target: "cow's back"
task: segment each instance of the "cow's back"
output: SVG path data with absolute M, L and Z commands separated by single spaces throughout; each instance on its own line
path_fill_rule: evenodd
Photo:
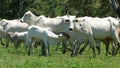
M 117 25 L 113 25 L 115 24 L 112 22 L 108 21 L 110 20 L 105 20 L 101 18 L 94 18 L 96 19 L 92 19 L 87 22 L 90 24 L 90 25 L 92 29 L 93 35 L 96 39 L 102 39 L 112 35 L 113 34 L 116 29 L 117 31 Z M 116 22 L 114 23 L 116 24 L 118 23 Z

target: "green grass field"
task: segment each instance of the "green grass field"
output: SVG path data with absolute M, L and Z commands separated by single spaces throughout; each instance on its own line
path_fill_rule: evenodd
M 118 54 L 114 57 L 110 55 L 106 56 L 105 55 L 105 49 L 103 43 L 101 46 L 101 54 L 96 56 L 96 58 L 92 58 L 92 50 L 87 47 L 83 53 L 83 55 L 79 55 L 74 57 L 70 57 L 70 53 L 69 50 L 66 54 L 62 54 L 61 50 L 55 51 L 55 46 L 52 46 L 50 47 L 51 55 L 46 57 L 42 56 L 39 56 L 40 52 L 40 47 L 36 48 L 33 54 L 32 52 L 30 57 L 29 55 L 28 57 L 27 52 L 24 47 L 20 47 L 22 48 L 20 50 L 16 50 L 13 46 L 14 45 L 10 44 L 12 46 L 9 46 L 6 50 L 6 48 L 0 45 L 0 68 L 120 68 L 120 53 Z

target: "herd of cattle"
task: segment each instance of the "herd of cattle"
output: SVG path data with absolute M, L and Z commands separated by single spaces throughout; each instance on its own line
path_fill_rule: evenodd
M 72 15 L 58 16 L 54 18 L 45 17 L 44 15 L 37 16 L 32 13 L 33 12 L 27 11 L 20 20 L 10 20 L 2 19 L 0 22 L 0 35 L 1 45 L 2 43 L 2 38 L 6 38 L 6 47 L 8 47 L 9 43 L 9 41 L 12 41 L 14 44 L 15 48 L 17 48 L 20 46 L 21 42 L 24 42 L 25 47 L 27 48 L 28 54 L 29 56 L 30 54 L 30 48 L 35 46 L 36 44 L 36 42 L 38 42 L 42 43 L 41 46 L 42 55 L 50 55 L 50 52 L 49 45 L 54 44 L 58 45 L 56 44 L 62 43 L 63 49 L 63 53 L 65 53 L 67 48 L 67 44 L 69 43 L 71 47 L 71 52 L 72 50 L 71 56 L 73 56 L 77 55 L 79 48 L 81 44 L 84 44 L 83 48 L 79 51 L 80 55 L 89 43 L 92 49 L 93 53 L 93 57 L 95 57 L 96 56 L 95 47 L 98 49 L 98 53 L 100 54 L 100 41 L 101 41 L 105 44 L 106 50 L 106 56 L 108 53 L 111 54 L 111 52 L 109 52 L 109 45 L 111 42 L 112 50 L 112 54 L 113 56 L 116 55 L 120 47 L 120 41 L 119 37 L 120 37 L 119 21 L 120 23 L 119 19 L 118 19 L 111 17 L 100 18 L 96 17 L 88 17 L 88 16 L 76 18 L 76 16 Z M 93 43 L 96 42 L 96 44 Z

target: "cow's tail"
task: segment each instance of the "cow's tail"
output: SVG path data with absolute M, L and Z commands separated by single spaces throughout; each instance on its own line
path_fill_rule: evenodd
M 119 28 L 120 26 L 120 19 L 118 19 L 119 23 Z

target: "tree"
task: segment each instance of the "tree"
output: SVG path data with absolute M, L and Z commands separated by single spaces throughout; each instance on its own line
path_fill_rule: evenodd
M 79 17 L 82 16 L 90 16 L 94 17 L 96 16 L 101 17 L 110 16 L 114 16 L 115 14 L 112 10 L 110 4 L 109 6 L 108 0 L 0 0 L 0 18 L 5 18 L 10 19 L 21 18 L 26 11 L 28 11 L 28 10 L 33 12 L 34 14 L 40 16 L 38 15 L 43 15 L 51 17 L 61 16 L 62 15 L 66 15 L 69 10 L 71 15 L 75 15 Z M 118 0 L 116 0 L 116 1 L 120 3 L 120 1 Z
M 120 16 L 120 1 L 118 0 L 109 0 L 109 2 L 113 9 L 117 15 L 119 18 Z

